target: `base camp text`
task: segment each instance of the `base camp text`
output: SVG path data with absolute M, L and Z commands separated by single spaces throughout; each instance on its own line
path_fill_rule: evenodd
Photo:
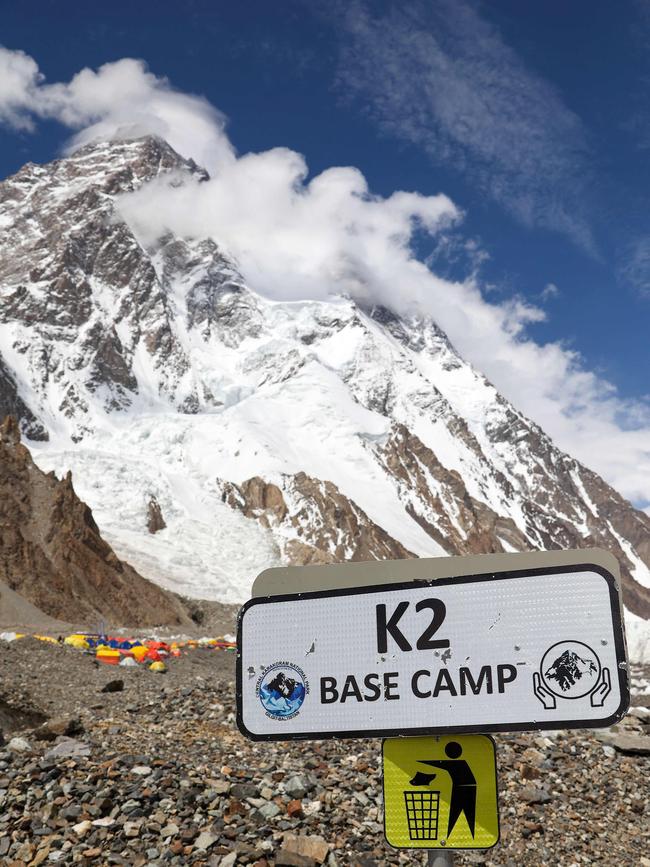
M 457 696 L 499 693 L 504 693 L 507 685 L 516 680 L 518 672 L 515 665 L 505 663 L 494 666 L 485 665 L 473 672 L 470 668 L 464 666 L 453 672 L 448 668 L 441 668 L 435 671 L 420 669 L 408 678 L 407 689 L 415 696 L 422 699 L 435 698 L 439 696 Z M 343 678 L 324 676 L 320 678 L 320 700 L 322 704 L 343 703 L 349 700 L 372 702 L 380 699 L 389 700 L 400 700 L 400 690 L 405 687 L 400 682 L 399 672 L 373 672 L 365 675 L 348 674 Z

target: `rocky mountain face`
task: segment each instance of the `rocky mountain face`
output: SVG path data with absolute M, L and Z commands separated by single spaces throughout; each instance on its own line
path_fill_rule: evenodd
M 284 475 L 280 487 L 257 476 L 238 485 L 228 482 L 223 483 L 223 500 L 232 507 L 241 510 L 246 517 L 258 520 L 263 526 L 272 530 L 279 543 L 285 561 L 293 565 L 321 565 L 349 560 L 364 561 L 375 559 L 401 559 L 415 556 L 368 517 L 356 504 L 345 496 L 332 482 L 319 480 L 300 472 L 292 476 Z
M 0 426 L 0 580 L 48 615 L 70 622 L 98 623 L 103 620 L 132 625 L 154 625 L 164 623 L 184 623 L 189 620 L 181 607 L 169 594 L 140 576 L 132 567 L 122 562 L 102 539 L 89 507 L 76 496 L 69 473 L 62 481 L 40 470 L 33 462 L 28 449 L 21 443 L 17 422 L 9 415 Z
M 115 550 L 151 579 L 191 595 L 237 602 L 246 597 L 254 574 L 272 564 L 600 546 L 611 550 L 622 564 L 626 609 L 641 618 L 650 618 L 650 518 L 630 505 L 600 477 L 557 448 L 544 432 L 507 402 L 485 378 L 462 359 L 433 320 L 419 313 L 406 316 L 340 296 L 327 301 L 279 302 L 265 298 L 248 285 L 217 239 L 164 236 L 152 244 L 143 242 L 119 210 L 124 196 L 164 173 L 176 184 L 200 181 L 205 173 L 156 138 L 90 144 L 70 157 L 44 166 L 29 165 L 0 185 L 0 411 L 14 412 L 40 466 L 62 473 L 73 469 L 75 482 Z

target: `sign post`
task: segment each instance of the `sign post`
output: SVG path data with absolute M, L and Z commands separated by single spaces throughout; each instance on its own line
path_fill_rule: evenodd
M 375 737 L 610 726 L 623 717 L 630 703 L 618 588 L 615 576 L 599 564 L 585 563 L 485 574 L 257 598 L 246 603 L 239 616 L 237 720 L 241 731 L 252 740 L 324 739 L 330 737 Z
M 494 745 L 490 738 L 476 733 L 609 726 L 621 719 L 630 703 L 617 561 L 608 553 L 595 550 L 442 558 L 267 570 L 254 582 L 253 597 L 239 612 L 237 670 L 237 723 L 243 734 L 254 740 L 321 739 L 335 737 L 384 737 L 386 833 L 389 844 L 401 847 L 430 848 L 429 864 L 451 864 L 450 848 L 490 848 L 498 839 Z

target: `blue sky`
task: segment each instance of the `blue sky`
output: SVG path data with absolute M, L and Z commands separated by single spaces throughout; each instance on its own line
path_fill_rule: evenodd
M 650 304 L 650 113 L 646 105 L 650 81 L 650 3 L 550 0 L 538 4 L 499 0 L 482 4 L 453 0 L 427 3 L 249 2 L 113 2 L 107 6 L 62 0 L 17 4 L 0 2 L 0 44 L 33 57 L 47 83 L 68 82 L 79 70 L 130 57 L 144 60 L 155 77 L 165 76 L 177 90 L 202 95 L 228 117 L 228 136 L 239 153 L 263 151 L 281 145 L 305 155 L 312 176 L 335 165 L 359 167 L 373 193 L 388 197 L 395 189 L 448 195 L 465 216 L 442 244 L 426 235 L 416 240 L 418 254 L 440 274 L 459 279 L 476 268 L 485 298 L 499 304 L 517 297 L 545 311 L 546 319 L 528 323 L 526 334 L 542 345 L 552 341 L 581 354 L 583 368 L 614 384 L 625 409 L 619 421 L 624 429 L 647 419 Z M 47 161 L 60 152 L 71 130 L 42 114 L 29 130 L 7 118 L 0 128 L 0 176 L 10 174 L 27 161 Z

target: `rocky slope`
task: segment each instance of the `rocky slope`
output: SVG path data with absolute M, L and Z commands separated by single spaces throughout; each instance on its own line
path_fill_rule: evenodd
M 6 586 L 47 614 L 68 621 L 97 623 L 101 620 L 134 625 L 155 625 L 165 623 L 186 623 L 188 619 L 181 606 L 165 591 L 143 578 L 128 565 L 120 561 L 101 537 L 88 506 L 76 496 L 70 475 L 59 481 L 53 474 L 44 474 L 33 462 L 27 448 L 21 444 L 17 422 L 9 415 L 0 427 L 0 586 Z
M 650 517 L 635 509 L 593 472 L 557 449 L 543 431 L 509 404 L 483 376 L 464 361 L 430 317 L 404 314 L 334 296 L 328 301 L 276 302 L 256 293 L 215 238 L 162 237 L 147 243 L 124 215 L 130 192 L 161 176 L 176 184 L 200 183 L 205 174 L 156 138 L 92 144 L 66 159 L 43 166 L 29 165 L 0 185 L 1 224 L 5 240 L 0 250 L 0 406 L 17 413 L 38 464 L 62 474 L 71 468 L 80 491 L 115 550 L 148 577 L 186 594 L 235 602 L 246 597 L 254 574 L 273 564 L 599 545 L 612 551 L 622 563 L 626 609 L 639 618 L 650 618 Z

